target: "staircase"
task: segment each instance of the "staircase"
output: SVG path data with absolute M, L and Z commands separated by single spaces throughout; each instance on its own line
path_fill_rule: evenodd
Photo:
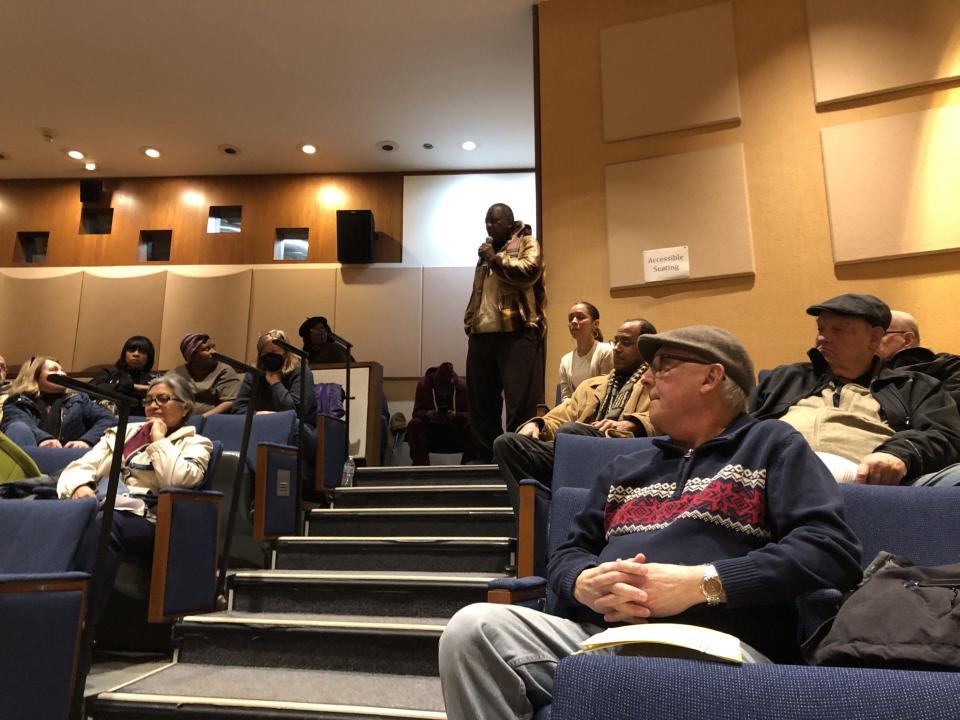
M 279 538 L 273 545 L 270 569 L 234 571 L 228 580 L 228 610 L 184 618 L 174 626 L 176 650 L 172 664 L 96 698 L 91 711 L 94 719 L 194 718 L 445 719 L 437 663 L 438 640 L 449 618 L 463 605 L 486 600 L 486 584 L 514 564 L 515 526 L 504 486 L 495 466 L 453 466 L 424 468 L 358 468 L 354 487 L 336 489 L 331 507 L 308 511 L 305 536 Z

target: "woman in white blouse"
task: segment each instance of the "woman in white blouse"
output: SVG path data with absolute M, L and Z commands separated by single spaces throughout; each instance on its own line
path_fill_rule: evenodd
M 576 349 L 564 355 L 561 360 L 559 373 L 561 402 L 569 399 L 578 385 L 588 378 L 608 374 L 613 368 L 612 346 L 603 342 L 603 338 L 599 325 L 600 316 L 598 310 L 591 302 L 579 301 L 571 307 L 568 316 L 568 328 L 577 345 Z

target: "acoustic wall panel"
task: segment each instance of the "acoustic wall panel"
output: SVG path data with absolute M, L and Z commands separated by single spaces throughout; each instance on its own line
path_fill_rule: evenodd
M 166 272 L 155 272 L 137 277 L 112 277 L 86 272 L 84 276 L 80 301 L 76 346 L 73 357 L 73 369 L 78 372 L 102 365 L 112 365 L 118 359 L 124 343 L 130 336 L 143 335 L 150 338 L 158 350 L 161 333 Z
M 612 141 L 734 121 L 740 117 L 740 101 L 731 3 L 725 2 L 684 12 L 603 29 L 600 36 L 604 139 Z
M 301 269 L 253 269 L 249 335 L 247 339 L 246 356 L 249 363 L 256 359 L 256 344 L 260 334 L 273 328 L 285 330 L 292 345 L 301 346 L 301 340 L 297 333 L 300 324 L 309 316 L 322 315 L 336 328 L 335 320 L 336 268 L 332 266 Z
M 826 103 L 898 89 L 939 82 L 960 76 L 960 1 L 948 0 L 806 0 L 816 103 Z
M 335 331 L 354 344 L 354 358 L 359 361 L 375 361 L 382 364 L 385 377 L 417 377 L 420 373 L 420 353 L 422 269 L 373 267 L 359 268 L 344 267 L 338 272 Z
M 753 249 L 742 144 L 736 144 L 712 149 L 612 165 L 605 167 L 608 254 L 611 289 L 644 285 L 643 251 L 684 245 L 688 247 L 690 280 L 694 280 L 750 274 L 754 272 Z
M 834 259 L 838 263 L 938 252 L 960 248 L 960 205 L 957 201 L 957 189 L 960 185 L 960 106 L 955 105 L 821 129 L 821 136 Z
M 9 366 L 19 365 L 36 355 L 55 357 L 68 372 L 73 370 L 72 363 L 76 339 L 83 275 L 82 271 L 63 275 L 48 274 L 40 279 L 16 277 L 0 273 L 0 307 L 5 309 L 0 314 L 0 351 Z
M 219 352 L 242 360 L 246 348 L 252 278 L 252 270 L 218 276 L 212 271 L 200 271 L 190 274 L 169 272 L 167 277 L 158 366 L 162 369 L 169 369 L 184 362 L 179 350 L 179 341 L 188 332 L 200 332 L 209 334 L 216 344 Z
M 463 316 L 471 291 L 475 268 L 471 267 L 423 268 L 423 315 L 422 324 L 421 375 L 429 368 L 445 361 L 452 362 L 457 374 L 466 375 L 467 338 L 463 330 Z

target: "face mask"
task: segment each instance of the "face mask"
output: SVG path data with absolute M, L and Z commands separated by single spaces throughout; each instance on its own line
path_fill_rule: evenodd
M 269 372 L 275 372 L 280 371 L 284 363 L 284 356 L 277 353 L 267 353 L 261 356 L 261 362 L 265 370 Z

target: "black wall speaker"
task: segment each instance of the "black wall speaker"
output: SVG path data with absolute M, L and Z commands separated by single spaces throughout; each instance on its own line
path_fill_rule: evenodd
M 373 214 L 371 210 L 337 210 L 337 258 L 340 263 L 347 264 L 369 264 L 373 262 L 373 247 L 375 234 Z
M 103 181 L 99 179 L 84 179 L 80 181 L 80 198 L 82 203 L 96 203 L 100 201 L 103 190 Z

